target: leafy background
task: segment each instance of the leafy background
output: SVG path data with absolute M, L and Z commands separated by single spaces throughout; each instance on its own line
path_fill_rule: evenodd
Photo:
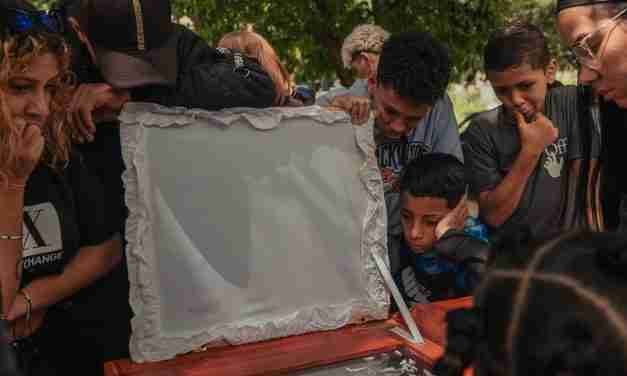
M 482 50 L 489 33 L 497 27 L 514 18 L 528 20 L 542 27 L 549 39 L 552 51 L 564 69 L 572 70 L 563 59 L 564 51 L 556 31 L 553 12 L 554 0 L 172 0 L 174 19 L 192 28 L 211 44 L 215 44 L 226 33 L 252 25 L 254 30 L 266 37 L 275 48 L 286 66 L 294 74 L 296 83 L 313 84 L 321 80 L 330 84 L 337 79 L 344 85 L 352 84 L 352 74 L 342 66 L 340 51 L 343 40 L 357 24 L 376 23 L 391 32 L 414 30 L 429 31 L 448 46 L 454 63 L 454 80 L 459 86 L 452 85 L 451 95 L 459 118 L 486 107 L 485 83 L 481 82 Z M 45 8 L 50 6 L 54 1 L 46 0 L 35 0 L 37 4 Z

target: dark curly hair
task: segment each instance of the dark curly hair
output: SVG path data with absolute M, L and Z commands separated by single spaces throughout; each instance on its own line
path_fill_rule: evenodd
M 519 66 L 527 62 L 534 69 L 544 68 L 549 64 L 551 57 L 546 39 L 541 29 L 534 25 L 524 22 L 518 21 L 514 21 L 502 28 L 496 30 L 490 36 L 484 50 L 484 67 L 486 71 L 502 72 L 510 68 Z
M 462 375 L 464 369 L 474 363 L 477 376 L 503 375 L 514 376 L 530 375 L 541 376 L 569 375 L 574 376 L 614 376 L 627 375 L 627 235 L 618 233 L 571 232 L 554 238 L 536 248 L 512 249 L 499 255 L 475 296 L 475 309 L 453 312 L 447 317 L 449 324 L 447 351 L 434 370 L 440 376 Z
M 405 32 L 391 36 L 383 45 L 378 66 L 377 79 L 377 84 L 383 87 L 390 88 L 400 97 L 408 100 L 417 105 L 431 105 L 444 96 L 451 74 L 451 64 L 449 55 L 445 46 L 432 37 L 429 33 L 421 32 Z

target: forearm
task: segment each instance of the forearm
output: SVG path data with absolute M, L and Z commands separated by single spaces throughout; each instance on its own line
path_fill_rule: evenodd
M 22 239 L 0 239 L 0 282 L 2 298 L 2 313 L 7 314 L 10 310 L 15 298 L 20 282 L 20 270 L 18 270 L 18 263 L 21 258 L 23 250 Z M 5 236 L 20 236 L 22 233 L 22 222 L 23 216 L 24 194 L 24 190 L 7 190 L 3 188 L 0 191 L 0 226 L 0 235 Z
M 35 280 L 23 288 L 32 299 L 32 310 L 37 310 L 51 306 L 83 289 L 110 272 L 122 259 L 121 243 L 117 235 L 111 239 L 100 245 L 81 248 L 78 254 L 65 268 L 62 274 L 43 277 Z M 17 319 L 26 313 L 25 304 L 21 304 L 23 299 L 18 299 L 16 305 L 10 315 L 9 319 Z
M 539 160 L 539 155 L 529 154 L 521 151 L 512 166 L 509 172 L 493 191 L 481 192 L 480 199 L 481 215 L 488 224 L 493 227 L 497 227 L 501 225 L 510 218 L 518 206 L 526 187 L 529 178 L 533 172 Z

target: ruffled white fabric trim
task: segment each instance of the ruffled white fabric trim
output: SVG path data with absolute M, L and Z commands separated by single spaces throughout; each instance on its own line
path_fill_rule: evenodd
M 387 318 L 390 300 L 384 283 L 370 254 L 374 251 L 387 261 L 387 221 L 382 182 L 376 162 L 372 126 L 354 126 L 357 147 L 367 158 L 359 172 L 360 177 L 369 196 L 367 211 L 363 223 L 361 248 L 364 270 L 364 279 L 370 300 L 356 299 L 337 306 L 308 307 L 289 315 L 264 321 L 244 322 L 211 328 L 186 337 L 165 337 L 160 332 L 160 308 L 159 283 L 155 277 L 157 261 L 151 233 L 151 220 L 154 216 L 149 201 L 150 178 L 144 149 L 147 127 L 171 127 L 184 126 L 201 120 L 227 127 L 237 121 L 244 120 L 257 130 L 267 130 L 277 127 L 282 120 L 298 117 L 311 118 L 329 125 L 347 122 L 345 113 L 328 111 L 316 106 L 299 108 L 233 109 L 216 112 L 178 108 L 168 108 L 148 103 L 128 103 L 120 116 L 122 152 L 126 167 L 122 177 L 126 188 L 125 199 L 130 212 L 126 228 L 128 270 L 131 288 L 130 302 L 135 314 L 132 323 L 133 332 L 130 344 L 132 360 L 139 362 L 165 360 L 208 344 L 242 344 L 316 331 L 337 329 L 351 323 Z

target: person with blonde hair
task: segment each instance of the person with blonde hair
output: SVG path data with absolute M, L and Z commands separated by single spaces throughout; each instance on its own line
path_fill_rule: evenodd
M 227 48 L 233 50 L 238 50 L 247 56 L 257 60 L 268 73 L 273 81 L 277 92 L 273 105 L 278 106 L 295 104 L 291 98 L 293 87 L 291 81 L 290 74 L 281 62 L 276 52 L 270 43 L 262 36 L 250 30 L 243 30 L 225 34 L 220 40 L 218 44 L 218 48 Z
M 10 329 L 10 341 L 23 375 L 45 375 L 70 374 L 97 375 L 103 372 L 103 348 L 116 334 L 121 347 L 128 349 L 128 332 L 116 326 L 115 317 L 120 309 L 109 302 L 98 305 L 100 292 L 109 289 L 111 272 L 123 259 L 120 237 L 117 233 L 117 219 L 110 217 L 104 204 L 102 187 L 89 175 L 80 155 L 74 149 L 66 109 L 74 90 L 70 70 L 70 49 L 58 32 L 59 27 L 54 18 L 19 0 L 0 0 L 0 213 L 0 272 L 2 320 Z
M 385 40 L 391 35 L 387 31 L 378 25 L 368 24 L 357 25 L 353 30 L 344 40 L 341 51 L 342 61 L 345 68 L 353 70 L 357 78 L 351 87 L 347 89 L 332 90 L 317 99 L 317 104 L 323 106 L 328 106 L 336 96 L 348 95 L 368 98 L 368 86 L 367 82 L 368 78 L 376 74 L 380 53 Z
M 368 24 L 364 24 L 356 27 L 345 39 L 341 49 L 342 61 L 346 68 L 352 68 L 359 79 L 367 79 L 376 73 L 379 57 L 383 44 L 390 35 L 387 31 L 378 25 Z

